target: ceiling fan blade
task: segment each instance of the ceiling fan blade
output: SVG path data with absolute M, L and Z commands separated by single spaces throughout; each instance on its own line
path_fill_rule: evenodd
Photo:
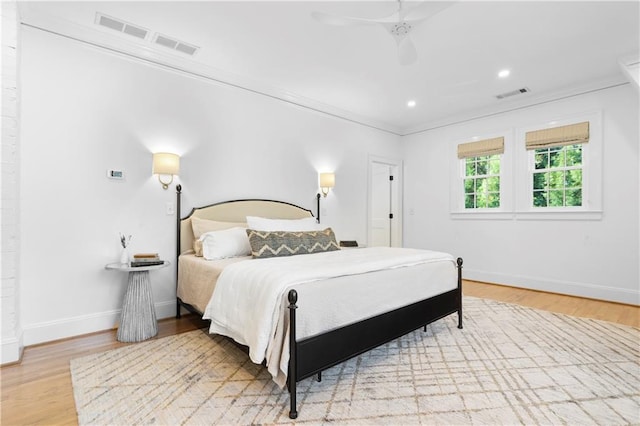
M 414 63 L 417 59 L 417 51 L 413 42 L 409 37 L 404 37 L 398 40 L 398 58 L 401 65 L 409 65 Z
M 327 25 L 336 26 L 344 26 L 367 25 L 373 25 L 379 23 L 376 21 L 368 19 L 334 15 L 321 12 L 312 12 L 311 14 L 313 18 L 322 23 Z

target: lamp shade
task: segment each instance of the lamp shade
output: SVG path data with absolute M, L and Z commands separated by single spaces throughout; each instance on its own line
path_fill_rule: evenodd
M 175 175 L 179 175 L 180 162 L 180 158 L 177 154 L 169 153 L 153 153 L 153 164 L 152 173 L 154 174 Z
M 320 185 L 318 185 L 322 188 L 333 188 L 335 185 L 335 174 L 333 173 L 320 173 Z

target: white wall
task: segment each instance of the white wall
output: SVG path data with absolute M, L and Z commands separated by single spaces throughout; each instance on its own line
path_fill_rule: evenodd
M 583 95 L 428 131 L 403 138 L 402 145 L 405 164 L 404 238 L 405 246 L 443 250 L 465 258 L 465 278 L 636 304 L 640 303 L 639 290 L 639 213 L 638 209 L 639 125 L 638 91 L 629 85 L 619 87 Z M 451 142 L 510 128 L 517 128 L 595 110 L 603 111 L 603 219 L 593 221 L 531 220 L 453 220 L 450 215 L 449 187 Z
M 194 206 L 231 199 L 255 197 L 281 199 L 315 210 L 318 171 L 336 171 L 337 185 L 323 202 L 323 222 L 334 227 L 340 239 L 356 239 L 366 244 L 367 170 L 369 157 L 404 158 L 404 245 L 448 251 L 465 258 L 465 276 L 527 287 L 638 303 L 638 205 L 638 93 L 627 86 L 477 120 L 402 138 L 248 91 L 171 71 L 23 26 L 21 69 L 20 217 L 20 315 L 26 345 L 113 327 L 117 322 L 127 276 L 103 269 L 105 264 L 119 259 L 118 232 L 133 234 L 132 251 L 156 251 L 169 260 L 174 255 L 175 216 L 165 215 L 166 203 L 175 201 L 174 189 L 163 191 L 151 172 L 151 152 L 169 150 L 182 155 L 180 182 L 183 186 L 183 215 Z M 444 161 L 451 140 L 542 121 L 554 115 L 565 115 L 602 109 L 604 134 L 604 215 L 601 221 L 453 221 L 449 215 L 449 161 Z M 174 315 L 174 266 L 152 273 L 151 278 L 158 316 Z M 549 230 L 566 233 L 568 245 L 545 245 L 535 239 Z M 110 181 L 105 177 L 107 168 L 124 169 L 126 181 Z
M 21 311 L 25 345 L 113 327 L 116 323 L 126 283 L 126 275 L 104 269 L 104 264 L 119 260 L 119 232 L 133 235 L 131 251 L 157 251 L 170 261 L 175 252 L 175 216 L 165 215 L 165 203 L 175 201 L 174 186 L 165 192 L 151 172 L 151 152 L 166 150 L 182 155 L 180 182 L 183 187 L 183 216 L 194 206 L 231 199 L 254 197 L 280 199 L 315 210 L 318 171 L 336 171 L 336 186 L 324 201 L 323 223 L 333 226 L 339 238 L 366 241 L 366 191 L 368 155 L 398 157 L 398 137 L 254 93 L 156 67 L 71 40 L 23 26 L 21 186 Z M 150 273 L 158 317 L 173 316 L 175 300 L 174 266 Z M 106 169 L 123 169 L 127 178 L 123 181 L 107 180 Z

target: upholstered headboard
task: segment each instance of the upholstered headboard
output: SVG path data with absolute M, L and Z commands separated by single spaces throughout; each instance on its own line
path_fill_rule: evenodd
M 285 202 L 272 200 L 250 199 L 221 202 L 209 205 L 203 207 L 193 208 L 189 215 L 179 220 L 179 254 L 192 250 L 194 237 L 191 222 L 192 217 L 225 222 L 246 222 L 246 216 L 256 216 L 277 219 L 300 219 L 314 216 L 310 210 Z M 178 199 L 180 196 L 180 191 L 178 191 Z

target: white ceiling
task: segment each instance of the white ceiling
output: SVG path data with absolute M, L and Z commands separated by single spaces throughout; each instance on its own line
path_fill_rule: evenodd
M 381 28 L 369 26 L 332 27 L 319 23 L 310 16 L 313 11 L 358 17 L 377 18 L 392 14 L 397 9 L 397 1 L 325 2 L 321 1 L 97 2 L 48 2 L 21 3 L 21 19 L 26 24 L 170 65 L 398 134 L 406 134 L 453 120 L 504 110 L 555 97 L 617 84 L 626 80 L 618 61 L 621 57 L 636 55 L 640 49 L 640 2 L 588 1 L 544 2 L 536 1 L 457 1 L 414 29 L 411 35 L 418 52 L 418 62 L 408 66 L 399 65 L 395 40 Z M 97 11 L 201 47 L 195 56 L 191 57 L 94 24 Z M 499 101 L 495 95 L 528 87 L 532 92 Z M 501 69 L 511 69 L 511 75 L 503 80 L 496 76 Z M 410 110 L 405 104 L 412 98 L 418 105 Z

